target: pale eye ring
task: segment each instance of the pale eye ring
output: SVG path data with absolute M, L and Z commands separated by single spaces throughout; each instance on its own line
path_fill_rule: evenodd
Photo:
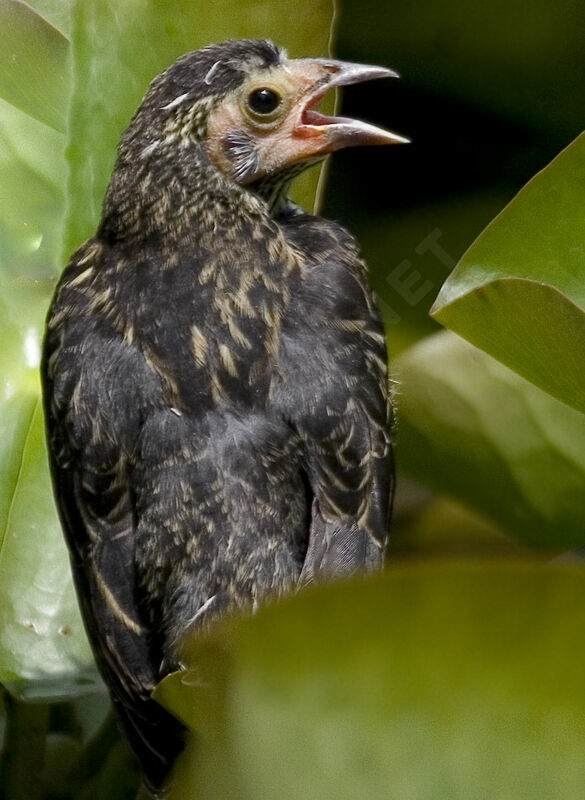
M 280 95 L 272 89 L 265 87 L 261 87 L 253 90 L 247 97 L 247 104 L 250 110 L 255 114 L 261 116 L 268 116 L 274 114 L 282 102 Z

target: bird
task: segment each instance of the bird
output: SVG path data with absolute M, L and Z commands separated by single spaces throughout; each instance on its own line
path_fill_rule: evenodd
M 161 678 L 181 665 L 181 642 L 210 628 L 217 619 L 234 611 L 253 612 L 264 602 L 320 581 L 381 569 L 387 544 L 393 488 L 392 418 L 384 327 L 356 241 L 341 225 L 304 211 L 289 199 L 290 184 L 301 171 L 347 146 L 395 144 L 407 139 L 366 122 L 321 114 L 315 107 L 332 88 L 397 75 L 389 69 L 322 58 L 293 59 L 269 40 L 223 41 L 183 55 L 152 82 L 122 137 L 96 233 L 75 252 L 59 280 L 47 318 L 41 370 L 49 458 L 54 492 L 71 559 L 74 580 L 88 636 L 120 720 L 151 792 L 160 790 L 182 745 L 182 727 L 149 696 Z

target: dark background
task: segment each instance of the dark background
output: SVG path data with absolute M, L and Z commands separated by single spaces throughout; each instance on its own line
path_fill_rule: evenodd
M 341 220 L 360 240 L 388 320 L 391 356 L 435 327 L 427 312 L 450 268 L 479 233 L 524 184 L 585 128 L 585 2 L 510 1 L 485 3 L 482 9 L 461 0 L 437 0 L 430 2 L 347 0 L 341 8 L 336 51 L 338 58 L 388 66 L 400 72 L 401 80 L 384 80 L 346 88 L 340 113 L 373 121 L 411 138 L 411 145 L 345 151 L 332 158 L 323 214 Z M 423 299 L 410 305 L 392 289 L 392 271 L 407 258 L 409 271 L 421 273 L 412 289 L 426 290 Z M 446 251 L 443 260 L 429 249 L 429 235 Z

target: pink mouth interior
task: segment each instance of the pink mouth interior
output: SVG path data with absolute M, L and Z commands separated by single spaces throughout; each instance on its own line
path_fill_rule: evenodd
M 324 87 L 323 89 L 309 97 L 302 111 L 300 121 L 301 125 L 320 126 L 324 126 L 332 123 L 335 118 L 328 117 L 313 109 L 325 98 L 328 92 L 328 87 Z
M 305 125 L 322 126 L 349 122 L 351 120 L 341 117 L 325 116 L 310 108 L 305 108 L 302 113 L 301 118 L 301 123 Z
M 313 95 L 308 98 L 300 116 L 300 122 L 301 126 L 323 127 L 338 124 L 346 124 L 351 123 L 354 121 L 347 118 L 332 116 L 327 116 L 315 110 L 315 108 L 326 96 L 332 87 L 326 85 Z

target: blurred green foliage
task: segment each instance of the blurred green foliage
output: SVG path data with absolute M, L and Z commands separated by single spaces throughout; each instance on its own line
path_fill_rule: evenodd
M 399 478 L 391 558 L 419 562 L 377 578 L 321 588 L 264 610 L 254 620 L 233 620 L 206 640 L 186 643 L 185 670 L 163 682 L 156 695 L 196 732 L 177 771 L 171 798 L 350 798 L 576 798 L 582 795 L 583 700 L 579 673 L 581 572 L 547 565 L 549 555 L 581 544 L 585 474 L 584 361 L 583 200 L 584 143 L 580 138 L 525 187 L 584 128 L 585 7 L 569 0 L 524 4 L 518 0 L 478 7 L 455 0 L 388 4 L 375 0 L 348 0 L 338 14 L 336 55 L 343 59 L 385 64 L 402 72 L 403 80 L 348 88 L 342 113 L 373 120 L 414 139 L 409 147 L 340 152 L 331 165 L 323 212 L 348 226 L 361 242 L 387 325 L 397 388 Z M 181 53 L 220 38 L 267 35 L 296 56 L 325 54 L 331 38 L 330 0 L 197 4 L 184 0 L 34 0 L 0 0 L 0 308 L 2 315 L 0 370 L 0 792 L 8 800 L 117 800 L 134 796 L 137 771 L 109 716 L 76 606 L 46 470 L 37 370 L 43 318 L 57 276 L 72 250 L 94 231 L 119 137 L 151 79 Z M 319 177 L 313 171 L 300 182 L 296 198 L 311 206 Z M 455 554 L 477 562 L 456 567 L 435 559 Z M 437 319 L 471 342 L 439 330 Z
M 400 356 L 396 364 L 402 387 L 397 449 L 402 455 L 401 468 L 439 491 L 461 497 L 527 544 L 554 549 L 577 547 L 583 544 L 583 521 L 585 517 L 585 416 L 555 399 L 487 355 L 446 330 L 425 338 Z
M 582 671 L 575 653 L 581 650 L 584 585 L 581 569 L 520 566 L 445 566 L 441 569 L 419 565 L 392 569 L 373 580 L 319 588 L 262 611 L 255 618 L 230 622 L 203 641 L 193 641 L 184 657 L 189 668 L 162 681 L 157 696 L 199 734 L 179 765 L 170 799 L 232 800 L 398 798 L 413 800 L 532 800 L 536 797 L 576 800 L 581 797 L 585 768 L 581 753 L 585 725 Z

